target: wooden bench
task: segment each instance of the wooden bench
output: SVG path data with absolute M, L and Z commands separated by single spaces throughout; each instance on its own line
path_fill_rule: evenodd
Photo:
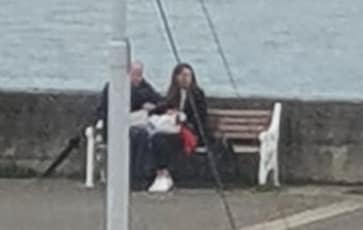
M 275 103 L 272 110 L 270 109 L 229 109 L 211 108 L 208 110 L 209 122 L 209 130 L 214 138 L 221 140 L 227 146 L 232 150 L 234 154 L 259 154 L 259 158 L 258 181 L 259 185 L 266 185 L 268 175 L 271 171 L 273 174 L 273 182 L 275 186 L 279 186 L 278 151 L 279 132 L 281 112 L 281 103 Z
M 232 109 L 208 108 L 208 115 L 209 119 L 208 124 L 210 133 L 216 140 L 221 140 L 224 145 L 231 148 L 234 154 L 259 154 L 259 158 L 258 181 L 259 185 L 265 185 L 270 172 L 273 172 L 273 182 L 275 186 L 279 186 L 278 151 L 279 132 L 281 112 L 281 103 L 275 103 L 272 109 Z M 86 187 L 93 187 L 95 162 L 102 161 L 102 156 L 106 151 L 106 147 L 101 138 L 102 124 L 95 127 L 88 127 L 86 131 L 87 141 L 87 158 Z M 206 154 L 206 148 L 202 146 L 197 148 L 196 152 L 199 154 Z M 105 179 L 104 169 L 100 169 L 101 179 Z

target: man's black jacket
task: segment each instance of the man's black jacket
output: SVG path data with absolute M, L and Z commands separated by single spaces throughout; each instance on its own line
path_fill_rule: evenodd
M 131 112 L 136 111 L 142 109 L 142 107 L 145 103 L 149 103 L 158 104 L 162 99 L 161 95 L 155 91 L 155 90 L 147 81 L 143 80 L 138 86 L 131 86 L 131 109 L 130 107 Z M 100 105 L 97 110 L 97 120 L 103 120 L 104 124 L 104 133 L 105 141 L 107 138 L 107 129 L 108 107 L 108 97 L 109 83 L 107 83 L 104 88 L 102 92 L 102 96 Z

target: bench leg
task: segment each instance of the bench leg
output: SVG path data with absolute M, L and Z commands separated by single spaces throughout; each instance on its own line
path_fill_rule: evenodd
M 259 163 L 258 182 L 259 185 L 262 186 L 266 185 L 267 181 L 267 179 L 270 167 L 269 156 L 271 153 L 271 141 L 267 138 L 263 138 L 262 140 L 261 138 L 260 152 Z
M 274 135 L 270 135 L 262 139 L 261 144 L 259 174 L 259 185 L 265 185 L 267 182 L 268 175 L 271 170 L 273 174 L 273 176 L 272 180 L 274 186 L 280 186 L 279 178 L 278 157 L 278 146 L 277 139 Z
M 94 172 L 95 148 L 95 144 L 94 131 L 93 127 L 88 127 L 86 130 L 87 144 L 87 148 L 86 171 L 86 175 L 85 186 L 88 188 L 92 188 L 95 186 L 94 183 Z
M 100 171 L 100 182 L 104 184 L 106 183 L 106 174 L 104 169 L 103 169 L 101 170 Z
M 272 176 L 273 184 L 274 186 L 279 187 L 280 185 L 279 176 L 279 172 L 278 165 L 274 166 L 272 169 L 269 167 L 264 166 L 266 165 L 262 165 L 262 163 L 260 160 L 259 173 L 259 185 L 261 186 L 266 185 L 268 177 L 270 172 L 272 172 Z
M 269 172 L 273 172 L 273 178 L 272 178 L 274 186 L 280 186 L 279 179 L 279 174 L 278 165 L 277 154 L 278 154 L 276 146 L 271 146 L 262 145 L 261 149 L 259 167 L 259 185 L 266 185 L 269 174 Z
M 98 148 L 96 152 L 97 164 L 97 168 L 99 175 L 99 179 L 101 183 L 106 184 L 107 180 L 107 150 L 103 148 Z
M 268 177 L 270 170 L 273 174 L 272 181 L 274 186 L 279 187 L 280 187 L 279 172 L 279 168 L 277 159 L 276 158 L 273 162 L 273 165 L 265 165 L 266 161 L 262 160 L 260 160 L 259 165 L 259 185 L 266 185 Z M 277 151 L 273 153 L 277 155 Z
M 279 187 L 280 187 L 279 174 L 278 156 L 278 153 L 276 148 L 275 152 L 274 163 L 273 176 L 273 180 L 274 186 Z
M 258 179 L 258 183 L 261 187 L 262 186 L 266 185 L 268 173 L 268 168 L 266 164 L 266 149 L 261 146 L 261 149 L 259 162 Z

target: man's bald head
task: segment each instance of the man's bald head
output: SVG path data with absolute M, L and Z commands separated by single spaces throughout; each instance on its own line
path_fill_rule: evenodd
M 144 67 L 143 63 L 139 61 L 136 61 L 132 63 L 130 67 L 130 73 L 131 82 L 133 86 L 137 86 L 142 82 L 143 78 L 143 73 Z

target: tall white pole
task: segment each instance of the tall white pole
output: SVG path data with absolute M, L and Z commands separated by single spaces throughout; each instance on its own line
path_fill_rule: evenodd
M 113 28 L 112 37 L 110 43 L 110 59 L 111 63 L 110 70 L 111 77 L 109 91 L 108 129 L 108 146 L 107 169 L 107 183 L 106 206 L 106 230 L 129 230 L 129 121 L 130 87 L 130 82 L 127 76 L 127 66 L 129 55 L 128 50 L 128 44 L 126 38 L 126 0 L 114 0 L 113 11 L 113 16 L 112 20 Z

